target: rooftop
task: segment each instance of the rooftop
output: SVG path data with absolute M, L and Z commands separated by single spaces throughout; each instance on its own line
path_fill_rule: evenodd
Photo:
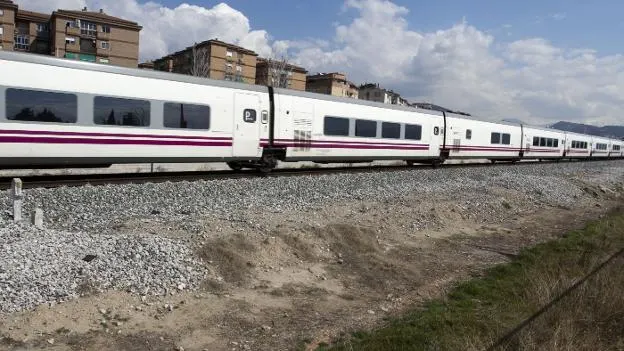
M 105 13 L 101 10 L 96 12 L 94 11 L 87 11 L 86 6 L 82 11 L 64 10 L 59 9 L 59 10 L 53 12 L 52 16 L 74 17 L 77 18 L 114 24 L 120 26 L 130 27 L 131 28 L 140 30 L 143 28 L 136 22 L 130 21 L 109 15 Z
M 298 72 L 303 73 L 307 73 L 307 70 L 302 67 L 294 65 L 295 64 L 286 63 L 286 68 Z M 267 63 L 268 63 L 268 59 L 259 57 L 257 60 L 257 66 L 261 66 Z M 281 60 L 272 60 L 274 61 L 281 62 Z
M 22 10 L 18 10 L 16 17 L 17 19 L 21 19 L 35 21 L 40 21 L 45 22 L 49 21 L 51 15 L 49 14 L 40 13 L 31 11 Z

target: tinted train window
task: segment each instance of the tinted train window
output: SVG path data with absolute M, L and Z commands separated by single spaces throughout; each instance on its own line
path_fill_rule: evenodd
M 472 136 L 472 131 L 469 129 L 467 129 L 466 132 L 466 139 L 470 140 Z
M 416 140 L 421 140 L 422 136 L 422 127 L 419 125 L 414 125 L 406 124 L 405 127 L 405 139 Z
M 207 130 L 210 126 L 210 107 L 208 106 L 190 104 L 174 103 L 164 103 L 164 126 L 170 128 L 202 129 Z
M 500 133 L 491 133 L 491 144 L 500 144 Z
M 547 141 L 547 145 L 545 146 L 549 147 L 553 147 L 553 140 L 552 138 L 548 138 Z
M 355 131 L 355 136 L 362 137 L 376 137 L 377 133 L 377 122 L 375 121 L 361 120 L 356 120 Z
M 400 137 L 401 125 L 397 123 L 393 123 L 383 122 L 382 125 L 382 138 L 390 138 L 399 139 Z
M 539 146 L 540 138 L 538 137 L 533 137 L 533 146 Z
M 540 138 L 540 146 L 545 147 L 547 144 L 546 138 Z
M 349 136 L 349 119 L 347 118 L 329 117 L 325 117 L 324 122 L 324 135 L 343 136 Z
M 150 101 L 97 96 L 94 98 L 94 120 L 95 124 L 106 125 L 131 126 L 150 126 Z
M 77 120 L 77 96 L 74 94 L 17 89 L 11 88 L 6 90 L 6 115 L 9 120 L 31 121 L 36 122 L 69 123 L 75 123 Z
M 559 141 L 558 139 L 554 139 L 554 145 L 552 146 L 557 147 L 559 146 Z
M 502 134 L 502 144 L 509 145 L 510 143 L 510 134 Z

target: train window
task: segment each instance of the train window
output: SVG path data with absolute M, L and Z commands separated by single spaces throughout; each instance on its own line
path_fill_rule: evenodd
M 540 138 L 540 146 L 545 147 L 547 144 L 546 138 Z
M 203 130 L 209 129 L 210 125 L 210 106 L 190 104 L 174 103 L 168 102 L 164 104 L 164 126 L 168 128 L 204 129 Z
M 401 126 L 399 123 L 395 123 L 383 122 L 382 125 L 382 138 L 389 138 L 398 139 L 400 138 Z
M 511 144 L 510 139 L 510 134 L 504 133 L 506 134 L 502 134 L 502 144 L 509 145 Z
M 500 133 L 491 133 L 491 144 L 500 144 Z
M 349 118 L 331 117 L 326 116 L 324 119 L 324 134 L 332 136 L 349 136 Z
M 472 131 L 469 129 L 467 129 L 466 132 L 466 139 L 470 140 L 472 136 Z
M 538 137 L 533 137 L 533 146 L 539 146 L 540 140 L 540 138 Z
M 377 135 L 377 123 L 376 121 L 364 120 L 356 120 L 355 129 L 355 136 L 360 137 L 376 137 Z
M 77 119 L 77 97 L 75 94 L 40 91 L 10 88 L 6 90 L 6 113 L 7 119 L 12 120 L 39 122 L 64 123 L 76 123 Z
M 422 128 L 420 125 L 416 125 L 406 124 L 405 127 L 405 139 L 414 140 L 421 140 L 422 136 Z
M 94 123 L 102 125 L 133 126 L 150 126 L 150 102 L 146 100 L 141 100 L 118 98 L 112 97 L 96 96 L 94 100 Z
M 549 147 L 553 147 L 553 139 L 551 138 L 547 138 L 546 143 L 548 144 L 545 146 Z
M 553 147 L 558 148 L 559 146 L 559 141 L 558 139 L 554 139 L 553 143 Z
M 616 151 L 620 151 L 620 145 L 613 145 L 613 150 Z

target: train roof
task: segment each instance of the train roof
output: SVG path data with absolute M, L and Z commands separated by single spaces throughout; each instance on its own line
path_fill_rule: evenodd
M 117 74 L 139 77 L 165 80 L 186 83 L 220 87 L 267 93 L 267 87 L 265 86 L 230 81 L 220 80 L 168 72 L 135 68 L 130 68 L 97 63 L 66 59 L 30 53 L 25 53 L 4 51 L 0 50 L 0 60 L 14 61 L 53 66 L 73 69 L 77 69 Z

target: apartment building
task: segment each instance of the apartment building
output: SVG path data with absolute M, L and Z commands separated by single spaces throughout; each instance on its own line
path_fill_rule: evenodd
M 332 73 L 320 73 L 307 76 L 306 83 L 306 91 L 330 95 L 358 99 L 358 89 L 356 85 L 346 79 L 346 75 L 342 73 L 334 72 Z
M 130 67 L 138 67 L 139 43 L 139 34 L 142 28 L 137 23 L 108 15 L 101 10 L 97 11 L 89 11 L 85 7 L 81 11 L 65 10 L 58 10 L 49 15 L 20 9 L 11 0 L 0 0 L 0 49 L 36 53 L 86 61 Z
M 188 47 L 183 50 L 174 53 L 153 61 L 153 65 L 155 70 L 194 75 L 207 77 L 212 79 L 245 82 L 249 84 L 254 84 L 256 79 L 256 66 L 258 54 L 253 51 L 231 44 L 223 42 L 217 39 L 212 39 Z
M 397 105 L 408 106 L 409 102 L 394 91 L 385 89 L 380 87 L 379 84 L 368 83 L 360 86 L 359 89 L 359 99 Z
M 286 62 L 282 60 L 271 60 L 263 58 L 258 58 L 256 65 L 256 84 L 261 85 L 265 85 L 304 91 L 306 90 L 306 75 L 308 72 L 303 68 Z

